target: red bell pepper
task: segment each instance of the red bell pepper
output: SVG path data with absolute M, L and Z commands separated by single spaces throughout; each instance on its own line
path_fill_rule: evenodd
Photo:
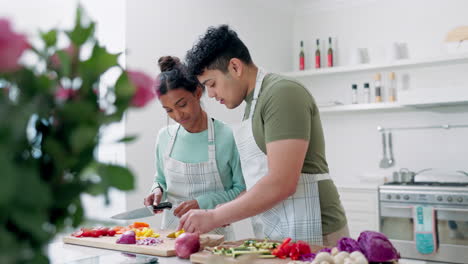
M 284 259 L 289 256 L 291 249 L 291 243 L 290 245 L 291 238 L 287 238 L 285 239 L 284 239 L 283 243 L 278 246 L 277 248 L 272 251 L 272 254 L 278 257 L 279 258 Z
M 310 245 L 303 241 L 297 241 L 297 242 L 293 244 L 289 255 L 292 260 L 299 260 L 302 255 L 310 254 L 311 252 Z

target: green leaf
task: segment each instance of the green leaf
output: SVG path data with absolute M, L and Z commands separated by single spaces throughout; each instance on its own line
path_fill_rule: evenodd
M 128 168 L 116 165 L 110 164 L 97 163 L 87 168 L 85 173 L 83 173 L 82 178 L 87 179 L 100 179 L 90 189 L 89 193 L 95 195 L 100 194 L 107 191 L 109 187 L 114 187 L 121 190 L 132 190 L 134 187 L 134 178 L 132 172 Z
M 76 203 L 73 204 L 76 206 L 76 210 L 74 214 L 72 216 L 72 221 L 73 219 L 72 226 L 74 227 L 78 227 L 78 226 L 82 221 L 83 223 L 84 217 L 84 210 L 82 205 L 80 201 Z
M 52 158 L 52 162 L 54 165 L 54 169 L 58 171 L 62 171 L 66 168 L 67 164 L 67 158 L 68 156 L 64 144 L 61 144 L 57 139 L 50 137 L 43 139 L 43 153 Z M 56 176 L 54 175 L 49 175 L 49 177 Z
M 72 101 L 66 103 L 61 110 L 63 110 L 59 113 L 60 117 L 60 121 L 76 124 L 83 123 L 96 123 L 96 117 L 97 103 L 93 102 L 85 101 Z
M 120 53 L 114 54 L 107 52 L 106 48 L 100 46 L 97 42 L 93 48 L 91 57 L 88 60 L 81 62 L 79 69 L 80 75 L 83 76 L 84 82 L 89 84 L 93 84 L 97 82 L 100 76 L 110 68 L 118 65 L 118 58 L 120 55 Z
M 116 99 L 115 104 L 118 110 L 118 113 L 123 113 L 130 103 L 130 102 L 136 91 L 136 88 L 130 81 L 127 73 L 124 71 L 119 77 L 116 83 L 115 87 L 115 91 Z
M 80 5 L 77 9 L 75 21 L 75 26 L 72 31 L 70 31 L 66 32 L 72 42 L 78 47 L 84 44 L 94 33 L 95 27 L 95 23 L 91 21 L 88 26 L 84 26 L 82 22 L 82 17 L 85 16 L 83 9 Z
M 134 178 L 132 172 L 128 168 L 116 165 L 104 165 L 99 169 L 99 173 L 104 179 L 108 181 L 110 186 L 114 187 L 121 190 L 132 190 L 134 187 Z
M 67 76 L 69 76 L 71 72 L 71 67 L 72 59 L 68 53 L 63 50 L 59 50 L 56 52 L 59 58 L 60 62 L 60 66 L 62 74 L 62 75 Z
M 50 47 L 56 45 L 57 39 L 57 30 L 54 29 L 47 32 L 42 32 L 40 33 L 41 37 L 45 43 L 47 47 Z
M 117 141 L 117 143 L 126 143 L 134 141 L 138 136 L 134 135 L 130 136 L 128 136 L 120 139 L 120 140 Z
M 9 157 L 11 153 L 8 153 L 6 149 L 0 144 L 0 167 L 2 171 L 2 178 L 0 186 L 0 207 L 10 204 L 12 200 L 17 189 L 16 187 L 18 183 L 17 179 L 19 178 L 18 172 L 16 169 L 15 165 Z
M 45 210 L 40 211 L 34 208 L 29 207 L 23 208 L 25 207 L 18 207 L 11 212 L 10 218 L 15 224 L 22 232 L 30 234 L 34 240 L 44 243 L 48 241 L 50 235 L 42 229 L 42 225 L 47 222 L 47 215 Z
M 98 128 L 87 125 L 83 125 L 81 126 L 80 126 L 72 132 L 70 139 L 73 153 L 78 153 L 82 152 L 85 148 L 96 145 L 96 140 L 98 133 Z
M 32 166 L 22 167 L 21 175 L 17 175 L 20 182 L 19 189 L 20 187 L 21 192 L 15 192 L 15 205 L 19 207 L 30 208 L 36 208 L 42 211 L 44 208 L 48 208 L 53 201 L 50 186 L 49 188 L 48 184 L 42 181 L 39 175 L 38 167 Z

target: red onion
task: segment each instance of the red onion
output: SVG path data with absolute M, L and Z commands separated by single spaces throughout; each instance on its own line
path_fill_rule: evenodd
M 164 242 L 163 241 L 162 239 L 155 238 L 149 237 L 147 238 L 138 240 L 136 244 L 139 245 L 151 245 L 149 246 L 157 245 Z
M 122 236 L 117 239 L 116 243 L 123 244 L 135 244 L 136 242 L 136 236 L 134 231 L 128 231 L 124 233 L 123 232 Z
M 199 235 L 196 233 L 184 233 L 182 234 L 176 238 L 175 243 L 175 247 L 176 255 L 180 258 L 188 259 L 189 258 L 191 254 L 198 252 L 200 248 L 200 244 Z

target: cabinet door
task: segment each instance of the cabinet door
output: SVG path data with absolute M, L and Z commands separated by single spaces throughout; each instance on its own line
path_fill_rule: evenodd
M 377 189 L 368 189 L 345 187 L 338 188 L 341 200 L 347 216 L 351 238 L 357 238 L 361 232 L 367 230 L 378 231 L 378 208 L 377 201 L 378 203 Z

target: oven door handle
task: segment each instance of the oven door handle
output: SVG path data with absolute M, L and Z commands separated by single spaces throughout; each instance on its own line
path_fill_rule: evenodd
M 454 208 L 435 208 L 436 211 L 440 211 L 453 212 L 468 212 L 468 209 Z
M 454 212 L 468 212 L 468 209 L 456 208 L 433 208 L 437 211 Z M 410 206 L 396 206 L 392 205 L 392 206 L 385 205 L 381 206 L 385 208 L 400 209 L 412 209 L 412 207 Z

